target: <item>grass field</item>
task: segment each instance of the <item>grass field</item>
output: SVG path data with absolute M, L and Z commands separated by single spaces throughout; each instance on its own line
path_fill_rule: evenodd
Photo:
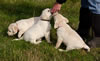
M 91 49 L 91 52 L 88 53 L 83 50 L 74 50 L 67 52 L 60 52 L 54 48 L 55 46 L 56 40 L 57 36 L 56 38 L 56 32 L 54 28 L 53 30 L 53 18 L 51 21 L 52 26 L 51 35 L 51 39 L 53 43 L 52 44 L 48 44 L 45 40 L 45 38 L 42 43 L 38 45 L 34 45 L 30 43 L 23 41 L 25 40 L 15 41 L 11 41 L 11 40 L 16 38 L 16 36 L 10 37 L 7 35 L 7 29 L 9 24 L 16 21 L 20 19 L 33 17 L 34 16 L 38 16 L 40 15 L 42 10 L 46 8 L 52 8 L 53 4 L 54 4 L 55 0 L 0 0 L 0 61 L 100 61 L 100 48 Z M 70 23 L 69 23 L 72 28 L 77 29 L 78 24 L 79 20 L 78 22 L 79 15 L 80 1 L 81 0 L 69 0 L 64 4 L 63 4 L 62 8 L 60 12 L 60 13 L 66 17 L 70 20 Z

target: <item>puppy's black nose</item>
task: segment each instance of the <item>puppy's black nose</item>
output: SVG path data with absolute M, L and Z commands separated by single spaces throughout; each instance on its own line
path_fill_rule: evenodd
M 52 15 L 53 15 L 53 12 L 50 11 Z
M 53 15 L 53 12 L 50 13 Z
M 50 8 L 51 15 L 52 14 L 54 13 L 52 12 Z

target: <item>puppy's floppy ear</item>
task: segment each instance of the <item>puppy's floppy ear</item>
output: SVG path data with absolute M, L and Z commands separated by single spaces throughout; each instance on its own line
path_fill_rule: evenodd
M 51 18 L 51 13 L 49 8 L 47 8 L 43 10 L 40 16 L 40 18 L 46 20 L 50 20 Z
M 68 23 L 69 23 L 69 21 L 66 17 L 65 19 L 65 22 Z
M 58 20 L 55 20 L 54 29 L 55 27 L 55 29 L 59 27 L 59 24 Z
M 63 20 L 67 23 L 69 23 L 69 20 L 65 17 L 60 14 L 62 19 Z
M 47 17 L 43 12 L 40 17 L 42 19 L 47 19 Z
M 49 8 L 45 9 L 44 9 L 41 14 L 40 17 L 42 19 L 47 20 L 48 18 L 48 10 L 47 9 Z
M 58 24 L 55 23 L 54 26 L 55 29 L 58 28 Z
M 17 33 L 18 29 L 17 26 L 13 26 L 13 30 L 14 34 Z

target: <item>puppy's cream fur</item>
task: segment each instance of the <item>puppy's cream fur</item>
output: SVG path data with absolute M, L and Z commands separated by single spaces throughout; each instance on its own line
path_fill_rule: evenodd
M 27 30 L 34 24 L 38 21 L 39 17 L 34 17 L 27 19 L 23 19 L 18 21 L 14 23 L 11 23 L 8 27 L 8 32 L 7 32 L 9 36 L 12 36 L 16 34 L 17 32 L 18 34 L 18 38 L 21 38 L 22 34 Z
M 52 42 L 50 40 L 50 34 L 51 24 L 50 26 L 51 13 L 49 8 L 48 8 L 43 10 L 39 20 L 37 23 L 27 30 L 23 36 L 24 40 L 27 41 L 28 41 L 34 44 L 38 44 L 41 43 L 41 38 L 44 37 L 45 37 L 48 43 Z
M 65 23 L 68 23 L 68 19 L 65 19 L 61 14 L 57 13 L 56 12 L 56 16 L 55 14 L 54 17 L 55 23 L 54 28 L 57 28 L 57 33 L 58 39 L 56 44 L 56 48 L 60 48 L 58 47 L 60 46 L 62 42 L 66 45 L 66 51 L 68 51 L 74 49 L 79 49 L 83 48 L 88 50 L 89 53 L 90 49 L 85 43 L 82 39 L 77 33 L 78 32 L 76 32 L 67 24 Z M 64 50 L 60 49 L 58 50 L 62 51 Z M 67 21 L 66 22 L 66 20 L 67 20 Z

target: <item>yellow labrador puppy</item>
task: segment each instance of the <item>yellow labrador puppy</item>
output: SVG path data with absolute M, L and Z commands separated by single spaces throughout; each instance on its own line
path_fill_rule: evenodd
M 66 50 L 65 51 L 67 51 L 75 49 L 79 49 L 83 48 L 87 50 L 89 53 L 90 49 L 85 43 L 82 39 L 77 33 L 77 32 L 70 27 L 67 23 L 68 23 L 68 19 L 64 17 L 60 14 L 58 13 L 56 13 L 52 16 L 54 16 L 55 23 L 54 28 L 57 28 L 57 33 L 58 39 L 56 44 L 56 48 L 60 48 L 58 47 L 60 46 L 62 42 L 66 45 Z M 58 50 L 63 51 L 65 50 L 60 49 Z
M 30 28 L 24 33 L 23 38 L 25 41 L 28 41 L 34 44 L 38 44 L 42 42 L 41 39 L 43 37 L 45 37 L 48 43 L 51 43 L 50 38 L 50 31 L 51 27 L 50 20 L 52 15 L 49 8 L 47 8 L 43 10 L 41 16 L 40 14 L 40 18 L 38 22 Z
M 9 36 L 12 36 L 18 33 L 18 38 L 20 39 L 23 33 L 27 30 L 34 24 L 37 22 L 39 21 L 37 20 L 41 17 L 34 17 L 26 19 L 21 19 L 21 20 L 14 22 L 16 23 L 11 23 L 8 27 L 8 32 L 7 32 Z

